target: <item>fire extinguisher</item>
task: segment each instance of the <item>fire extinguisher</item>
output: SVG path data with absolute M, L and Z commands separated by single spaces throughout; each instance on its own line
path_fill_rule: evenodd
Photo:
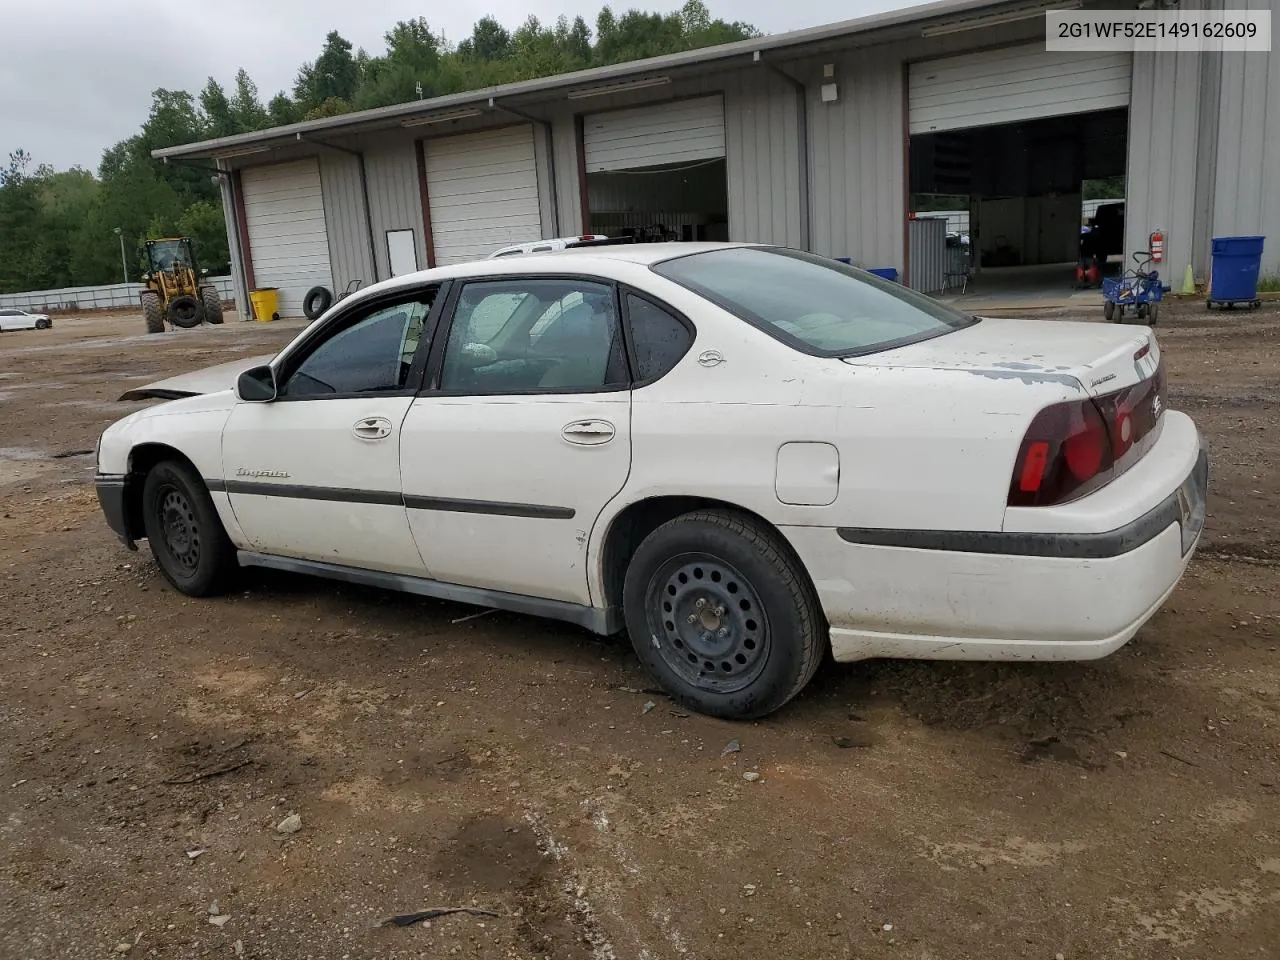
M 1149 234 L 1149 249 L 1153 263 L 1162 263 L 1164 252 L 1164 235 L 1162 230 L 1158 229 Z

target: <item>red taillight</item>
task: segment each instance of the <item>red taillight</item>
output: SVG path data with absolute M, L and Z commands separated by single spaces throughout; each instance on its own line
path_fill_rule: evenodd
M 1110 460 L 1109 441 L 1106 425 L 1092 403 L 1080 403 L 1080 413 L 1084 424 L 1063 441 L 1063 453 L 1068 470 L 1075 479 L 1082 483 L 1087 482 L 1097 475 Z
M 1142 456 L 1156 437 L 1156 428 L 1163 411 L 1164 373 L 1160 366 L 1154 376 L 1128 388 L 1098 398 L 1065 402 L 1042 409 L 1034 418 L 1023 439 L 1013 473 L 1007 502 L 1011 506 L 1053 505 L 1075 499 L 1107 483 Z
M 1049 443 L 1042 441 L 1030 443 L 1023 458 L 1023 465 L 1020 475 L 1019 488 L 1022 492 L 1033 493 L 1039 489 L 1042 482 L 1047 464 L 1049 452 Z

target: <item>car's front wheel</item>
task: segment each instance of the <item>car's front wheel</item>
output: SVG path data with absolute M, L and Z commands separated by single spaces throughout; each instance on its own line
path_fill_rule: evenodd
M 825 630 L 821 611 L 806 573 L 776 533 L 752 518 L 728 512 L 710 511 L 682 515 L 657 528 L 639 545 L 628 567 L 624 585 L 624 615 L 637 657 L 675 700 L 700 712 L 728 719 L 746 719 L 765 715 L 784 705 L 809 682 L 823 655 Z
M 183 594 L 200 597 L 221 592 L 235 568 L 234 548 L 227 537 L 204 483 L 187 465 L 177 461 L 163 461 L 149 471 L 144 482 L 142 509 L 144 528 L 151 550 L 165 578 Z

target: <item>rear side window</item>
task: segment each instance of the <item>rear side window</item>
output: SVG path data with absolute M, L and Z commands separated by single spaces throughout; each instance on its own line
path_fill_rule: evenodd
M 975 323 L 976 319 L 890 281 L 834 260 L 792 250 L 766 247 L 725 248 L 683 256 L 654 264 L 654 272 L 682 285 L 796 349 L 817 356 L 852 356 L 872 353 L 936 337 Z
M 692 345 L 693 335 L 687 326 L 669 312 L 650 301 L 629 293 L 626 299 L 627 319 L 636 368 L 636 380 L 643 383 L 658 379 L 671 370 Z

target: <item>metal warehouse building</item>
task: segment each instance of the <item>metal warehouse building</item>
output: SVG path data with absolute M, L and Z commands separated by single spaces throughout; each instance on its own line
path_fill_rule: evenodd
M 1145 249 L 1152 230 L 1166 235 L 1165 277 L 1180 281 L 1188 263 L 1201 278 L 1209 266 L 1210 237 L 1231 234 L 1266 234 L 1263 274 L 1280 271 L 1280 53 L 1046 53 L 1043 12 L 1080 4 L 960 0 L 700 50 L 350 114 L 158 151 L 168 162 L 213 163 L 221 174 L 238 305 L 245 315 L 250 287 L 277 287 L 284 315 L 299 315 L 306 290 L 320 284 L 332 290 L 489 254 L 501 245 L 586 232 L 769 242 L 898 269 L 912 286 L 932 291 L 940 282 L 941 221 L 912 220 L 916 196 L 967 196 L 979 264 L 1074 262 L 1080 229 L 1081 183 L 1088 178 L 1126 176 L 1125 251 Z M 1270 9 L 1273 0 L 1248 0 L 1251 8 Z

